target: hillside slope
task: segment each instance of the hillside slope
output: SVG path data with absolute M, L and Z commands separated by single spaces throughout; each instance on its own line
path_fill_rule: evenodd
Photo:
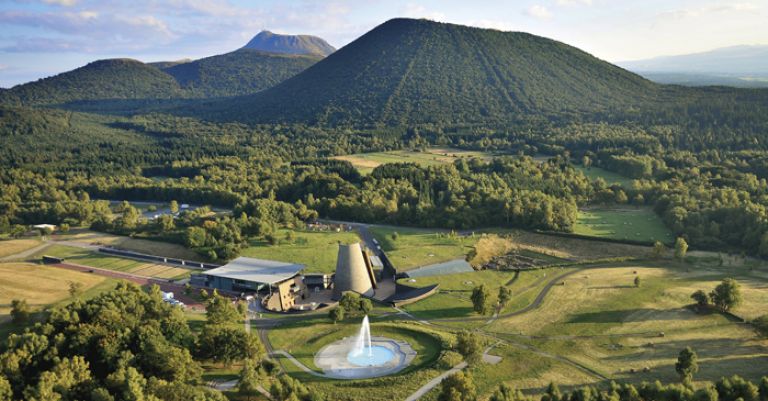
M 310 54 L 315 55 L 326 56 L 334 52 L 336 49 L 321 38 L 309 35 L 288 35 L 276 34 L 266 30 L 261 32 L 249 41 L 242 49 L 247 49 L 273 53 L 308 55 Z
M 163 71 L 171 75 L 187 93 L 188 96 L 199 97 L 232 96 L 254 93 L 273 86 L 297 74 L 323 58 L 318 55 L 294 55 L 267 53 L 248 49 L 242 49 L 229 53 L 205 58 L 164 68 Z
M 180 96 L 180 87 L 173 77 L 153 67 L 136 60 L 128 59 L 107 59 L 95 61 L 77 69 L 29 83 L 16 86 L 0 94 L 0 102 L 25 106 L 32 105 L 60 104 L 78 100 L 158 98 L 159 99 Z
M 625 108 L 656 94 L 657 85 L 568 45 L 525 33 L 505 32 L 414 19 L 393 19 L 379 26 L 305 71 L 275 87 L 257 94 L 210 105 L 207 111 L 212 117 L 257 122 L 299 121 L 332 124 L 398 124 L 435 122 L 458 123 L 508 121 L 520 115 L 599 111 L 619 105 Z

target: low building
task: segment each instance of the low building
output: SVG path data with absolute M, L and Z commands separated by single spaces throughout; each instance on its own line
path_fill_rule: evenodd
M 209 287 L 231 292 L 256 293 L 262 293 L 266 300 L 265 306 L 269 309 L 280 311 L 289 311 L 302 295 L 305 287 L 299 274 L 305 266 L 300 264 L 244 257 L 240 257 L 223 266 L 202 272 L 200 276 L 205 276 L 204 283 L 199 277 L 195 281 Z
M 333 275 L 329 274 L 315 273 L 311 273 L 303 275 L 303 282 L 306 287 L 313 289 L 317 288 L 322 290 L 330 288 L 333 282 Z

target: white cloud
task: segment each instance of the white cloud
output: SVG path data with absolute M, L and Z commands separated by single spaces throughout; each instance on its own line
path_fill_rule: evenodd
M 526 14 L 533 17 L 540 19 L 547 19 L 552 17 L 551 12 L 544 6 L 536 4 L 531 6 L 526 10 Z
M 416 4 L 412 3 L 408 3 L 401 11 L 401 15 L 405 17 L 414 18 L 424 18 L 432 20 L 437 21 L 445 22 L 446 16 L 444 13 L 432 11 L 421 5 Z
M 479 27 L 483 28 L 494 29 L 502 31 L 512 31 L 518 29 L 515 25 L 507 21 L 483 19 L 484 20 L 473 20 L 466 22 L 466 25 Z
M 74 6 L 77 2 L 77 0 L 42 0 L 44 4 L 57 5 L 68 7 Z
M 593 2 L 592 0 L 557 0 L 557 4 L 561 6 L 565 6 L 582 5 L 591 6 Z
M 666 11 L 658 14 L 658 17 L 662 19 L 673 19 L 696 18 L 717 13 L 736 12 L 750 12 L 760 9 L 752 3 L 744 2 L 733 2 L 735 3 L 719 4 L 710 4 L 698 7 L 677 9 Z

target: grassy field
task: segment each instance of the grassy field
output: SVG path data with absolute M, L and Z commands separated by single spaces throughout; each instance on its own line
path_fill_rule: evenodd
M 646 208 L 629 208 L 625 209 L 592 209 L 579 211 L 578 219 L 574 229 L 574 233 L 584 235 L 605 238 L 641 241 L 654 241 L 658 240 L 668 244 L 674 242 L 673 234 L 664 224 L 660 217 L 651 210 Z
M 451 163 L 460 158 L 473 158 L 490 159 L 492 154 L 479 151 L 473 151 L 450 148 L 430 148 L 423 152 L 419 152 L 408 150 L 401 150 L 385 152 L 363 153 L 333 157 L 336 159 L 350 161 L 362 174 L 368 174 L 376 167 L 382 164 L 393 163 L 414 163 L 425 166 L 436 165 Z
M 452 236 L 446 233 L 440 233 L 428 230 L 415 229 L 402 227 L 395 228 L 391 227 L 370 227 L 370 231 L 378 241 L 390 260 L 399 271 L 407 271 L 421 266 L 433 264 L 455 259 L 464 258 L 478 240 L 480 236 L 472 237 Z M 394 232 L 398 232 L 398 239 L 394 240 L 392 236 Z
M 0 258 L 5 257 L 16 254 L 35 247 L 43 243 L 37 238 L 32 238 L 28 239 L 18 239 L 0 240 Z
M 594 167 L 585 168 L 580 165 L 573 165 L 576 169 L 581 171 L 584 175 L 592 181 L 596 180 L 598 178 L 604 179 L 607 184 L 610 185 L 618 184 L 625 188 L 632 188 L 633 179 L 624 176 L 598 167 Z
M 70 241 L 88 244 L 99 245 L 109 245 L 120 249 L 161 256 L 191 260 L 200 260 L 201 256 L 195 252 L 181 245 L 164 242 L 130 238 L 125 236 L 120 236 L 96 232 L 88 230 L 73 230 L 73 232 L 65 234 L 57 234 L 52 238 L 56 241 Z
M 69 298 L 69 281 L 83 284 L 84 297 L 88 297 L 113 286 L 115 281 L 101 276 L 73 271 L 54 267 L 24 263 L 1 263 L 0 268 L 0 321 L 8 320 L 11 300 L 16 299 L 25 299 L 33 309 L 38 309 L 61 301 Z
M 765 374 L 763 367 L 768 361 L 768 340 L 759 337 L 752 328 L 718 313 L 699 315 L 687 306 L 691 305 L 690 294 L 697 289 L 710 290 L 726 276 L 734 277 L 742 284 L 745 303 L 734 311 L 737 315 L 750 318 L 765 313 L 764 306 L 766 301 L 764 272 L 731 267 L 718 269 L 645 263 L 636 266 L 582 270 L 565 279 L 565 286 L 554 286 L 539 308 L 528 313 L 498 320 L 489 326 L 488 330 L 515 341 L 522 341 L 545 351 L 566 357 L 614 379 L 634 381 L 651 380 L 674 381 L 676 377 L 673 365 L 679 350 L 689 345 L 699 354 L 701 370 L 696 379 L 708 381 L 715 380 L 724 375 L 738 374 L 754 380 Z M 641 276 L 641 288 L 635 288 L 632 283 L 635 276 Z M 520 334 L 536 338 L 520 337 Z
M 290 230 L 279 230 L 277 236 L 282 239 L 279 245 L 271 245 L 264 241 L 251 241 L 251 246 L 241 252 L 242 256 L 304 264 L 307 272 L 331 273 L 335 271 L 338 252 L 338 243 L 348 244 L 361 241 L 355 232 L 309 231 L 292 231 L 294 238 L 289 241 L 284 238 Z
M 38 257 L 45 255 L 54 256 L 64 258 L 66 262 L 93 267 L 119 271 L 147 277 L 151 277 L 167 279 L 177 279 L 189 276 L 190 270 L 186 269 L 122 258 L 115 257 L 91 251 L 86 249 L 56 244 L 49 247 L 44 250 L 39 252 Z

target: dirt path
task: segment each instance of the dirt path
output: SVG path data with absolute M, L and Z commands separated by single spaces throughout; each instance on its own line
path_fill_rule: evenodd
M 10 255 L 5 256 L 0 258 L 0 262 L 15 260 L 22 260 L 48 247 L 50 244 L 46 242 L 41 244 L 34 247 L 18 253 Z
M 467 366 L 467 362 L 461 362 L 453 367 L 453 368 L 443 373 L 430 381 L 408 397 L 405 401 L 414 401 L 419 399 L 442 382 L 446 378 L 458 372 L 463 369 Z

